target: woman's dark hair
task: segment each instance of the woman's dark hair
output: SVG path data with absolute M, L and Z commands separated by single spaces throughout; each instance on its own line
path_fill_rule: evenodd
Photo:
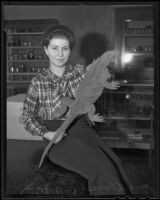
M 74 36 L 73 32 L 67 27 L 60 25 L 55 25 L 57 26 L 52 26 L 48 27 L 43 36 L 43 46 L 47 47 L 49 44 L 51 39 L 54 38 L 65 38 L 69 41 L 70 47 L 72 50 L 73 48 L 75 43 Z

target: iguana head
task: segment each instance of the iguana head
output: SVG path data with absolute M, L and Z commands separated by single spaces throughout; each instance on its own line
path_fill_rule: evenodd
M 108 69 L 108 65 L 109 65 L 117 60 L 119 56 L 119 52 L 118 50 L 114 50 L 112 51 L 107 51 L 101 56 L 99 62 L 100 60 L 99 66 L 101 66 L 101 80 L 102 82 L 108 80 L 111 76 L 111 74 Z M 100 68 L 99 69 L 100 71 Z
M 119 55 L 119 51 L 117 50 L 113 50 L 111 51 L 107 51 L 101 56 L 95 60 L 88 66 L 87 65 L 87 70 L 88 72 L 86 78 L 87 79 L 93 82 L 98 83 L 102 83 L 102 86 L 104 82 L 109 79 L 111 75 L 108 69 L 108 65 L 116 61 Z
M 111 51 L 107 51 L 101 56 L 100 60 L 104 66 L 105 64 L 106 66 L 106 67 L 110 64 L 114 62 L 118 59 L 119 55 L 119 51 L 117 50 L 113 50 Z

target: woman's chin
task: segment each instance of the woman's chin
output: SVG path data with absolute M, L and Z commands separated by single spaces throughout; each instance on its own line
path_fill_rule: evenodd
M 56 68 L 61 68 L 65 67 L 65 64 L 63 63 L 56 63 L 52 66 L 58 67 Z

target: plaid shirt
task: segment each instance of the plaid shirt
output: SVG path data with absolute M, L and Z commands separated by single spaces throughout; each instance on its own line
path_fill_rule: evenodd
M 79 84 L 84 77 L 85 73 L 85 69 L 83 65 L 77 65 L 74 66 L 70 65 L 66 66 L 65 70 L 62 76 L 63 77 L 59 77 L 54 74 L 48 69 L 44 72 L 33 78 L 27 92 L 23 108 L 23 112 L 21 116 L 21 123 L 23 123 L 25 129 L 31 133 L 33 135 L 38 135 L 43 136 L 45 132 L 47 132 L 48 131 L 44 124 L 39 122 L 45 120 L 52 120 L 56 118 L 58 111 L 60 108 L 61 102 L 61 98 L 64 96 L 71 97 L 69 98 L 74 98 Z M 40 120 L 37 119 L 42 119 Z

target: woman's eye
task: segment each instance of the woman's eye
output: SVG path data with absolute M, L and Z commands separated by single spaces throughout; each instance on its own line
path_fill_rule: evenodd
M 53 50 L 57 50 L 57 47 L 52 47 Z
M 71 48 L 68 47 L 64 47 L 64 50 L 67 51 Z

